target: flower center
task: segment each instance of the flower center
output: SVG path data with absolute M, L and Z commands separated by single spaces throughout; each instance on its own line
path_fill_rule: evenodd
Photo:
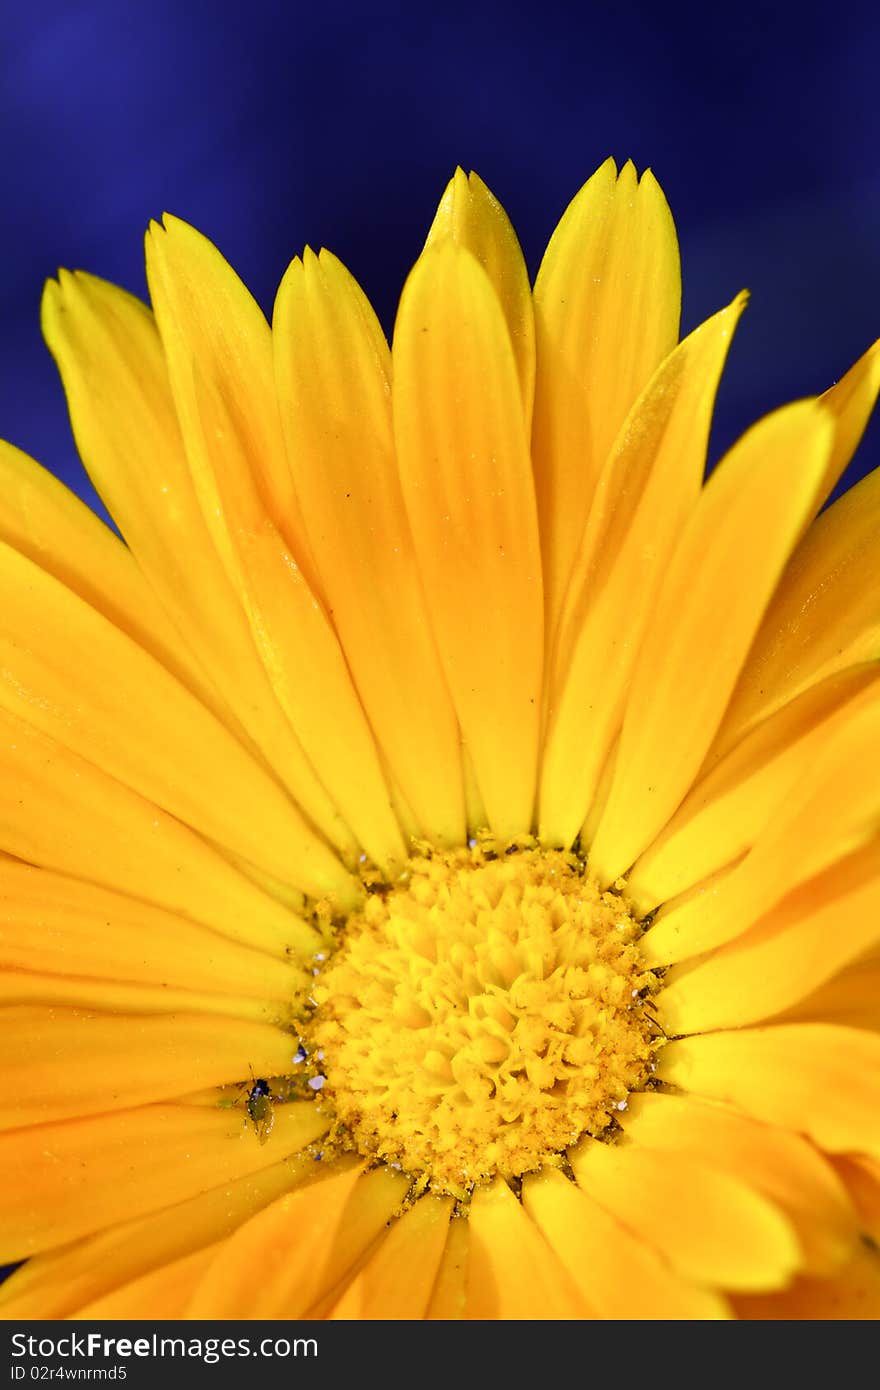
M 393 889 L 371 893 L 364 909 L 346 923 L 340 946 L 317 976 L 312 996 L 316 1008 L 305 1030 L 304 1046 L 324 1077 L 322 1100 L 330 1100 L 343 1134 L 360 1153 L 398 1165 L 426 1185 L 459 1196 L 497 1174 L 514 1179 L 560 1158 L 584 1134 L 602 1136 L 631 1093 L 650 1077 L 658 1030 L 643 1002 L 658 981 L 642 964 L 638 940 L 641 930 L 617 892 L 600 892 L 575 854 L 539 849 L 532 840 L 496 854 L 488 841 L 446 853 L 428 851 L 410 861 L 408 872 Z

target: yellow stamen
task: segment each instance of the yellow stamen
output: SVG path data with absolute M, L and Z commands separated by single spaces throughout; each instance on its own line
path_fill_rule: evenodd
M 651 1074 L 657 1031 L 641 1004 L 657 980 L 642 964 L 638 925 L 617 893 L 600 891 L 577 856 L 524 841 L 498 853 L 488 841 L 445 853 L 427 851 L 411 858 L 407 873 L 391 891 L 371 893 L 362 912 L 348 920 L 338 951 L 319 975 L 312 995 L 317 1009 L 306 1028 L 306 1050 L 324 1078 L 322 1099 L 329 1100 L 348 1139 L 362 1154 L 396 1164 L 426 1185 L 460 1196 L 498 1174 L 511 1180 L 555 1162 L 584 1134 L 603 1135 L 631 1091 L 642 1087 Z

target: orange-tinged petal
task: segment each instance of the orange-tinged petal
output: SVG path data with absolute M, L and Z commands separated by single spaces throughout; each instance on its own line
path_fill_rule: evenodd
M 195 1105 L 156 1105 L 10 1131 L 0 1135 L 0 1200 L 3 1261 L 20 1259 L 175 1204 L 278 1163 L 281 1158 L 304 1149 L 326 1130 L 331 1120 L 312 1102 L 276 1106 L 273 1130 L 266 1144 L 260 1144 L 251 1127 L 243 1124 L 241 1110 Z M 88 1202 L 82 1200 L 83 1183 L 89 1178 Z
M 591 1317 L 591 1311 L 567 1272 L 506 1184 L 499 1178 L 490 1187 L 477 1189 L 472 1198 L 468 1220 L 470 1224 L 470 1252 L 467 1315 L 469 1320 L 569 1320 Z
M 98 882 L 101 886 L 130 894 L 199 922 L 245 943 L 274 950 L 294 948 L 311 956 L 320 938 L 311 927 L 236 871 L 210 846 L 178 820 L 0 707 L 0 845 L 16 857 L 49 869 Z
M 263 1169 L 230 1180 L 186 1200 L 136 1218 L 32 1258 L 0 1286 L 0 1319 L 64 1318 L 119 1288 L 219 1241 L 248 1219 L 251 1215 L 297 1185 L 319 1180 L 323 1168 L 309 1156 L 291 1157 Z
M 466 1318 L 470 1239 L 470 1225 L 465 1217 L 451 1220 L 448 1226 L 446 1243 L 437 1272 L 434 1286 L 425 1316 L 429 1320 L 461 1320 Z
M 601 880 L 612 881 L 627 868 L 663 827 L 689 789 L 711 743 L 752 640 L 805 518 L 810 515 L 834 438 L 829 413 L 811 400 L 787 406 L 762 420 L 737 443 L 710 478 L 672 556 L 633 671 L 611 792 L 590 854 Z
M 79 498 L 33 459 L 4 441 L 0 441 L 0 539 L 25 555 L 108 618 L 177 675 L 213 709 L 225 708 L 224 703 L 163 610 L 130 551 Z
M 583 532 L 589 505 L 606 457 L 633 402 L 677 341 L 680 310 L 680 265 L 674 225 L 662 191 L 649 170 L 639 182 L 631 162 L 618 175 L 610 158 L 580 190 L 562 217 L 547 247 L 534 287 L 537 360 L 532 444 L 541 528 L 548 635 L 552 633 Z
M 422 578 L 445 672 L 491 826 L 502 840 L 526 831 L 531 826 L 536 774 L 542 653 L 541 569 L 531 467 L 523 425 L 515 365 L 503 313 L 487 276 L 471 254 L 445 238 L 424 252 L 404 288 L 394 336 L 394 427 L 402 485 Z
M 875 955 L 860 960 L 842 970 L 825 984 L 813 991 L 782 1014 L 773 1022 L 814 1022 L 839 1024 L 852 1028 L 868 1029 L 880 1033 L 880 956 Z
M 73 1320 L 121 1319 L 128 1320 L 176 1320 L 181 1319 L 196 1287 L 218 1252 L 220 1246 L 211 1246 L 184 1256 L 119 1287 L 79 1309 L 73 1316 Z
M 193 1318 L 229 1317 L 244 1319 L 304 1317 L 314 1303 L 333 1291 L 384 1228 L 407 1191 L 407 1179 L 385 1167 L 364 1175 L 358 1164 L 334 1165 L 324 1180 L 302 1192 L 284 1196 L 246 1223 L 229 1239 L 195 1291 L 186 1316 Z
M 523 1188 L 523 1204 L 599 1319 L 620 1320 L 691 1320 L 724 1319 L 730 1316 L 720 1296 L 680 1277 L 646 1244 L 612 1216 L 584 1190 L 576 1186 L 557 1170 L 548 1167 L 538 1175 L 526 1177 Z
M 127 1016 L 68 1008 L 8 1005 L 0 1011 L 0 1050 L 6 1058 L 4 1095 L 0 1099 L 0 1130 L 39 1124 L 169 1100 L 199 1089 L 236 1082 L 247 1076 L 249 1067 L 262 1077 L 289 1072 L 297 1044 L 290 1034 L 268 1024 L 203 1015 Z
M 282 881 L 302 887 L 307 883 L 330 882 L 340 873 L 339 863 L 274 780 L 206 708 L 150 655 L 65 586 L 0 541 L 0 581 L 6 600 L 0 613 L 0 704 L 205 835 Z
M 801 1320 L 880 1320 L 880 1257 L 875 1247 L 862 1245 L 851 1262 L 834 1279 L 796 1279 L 789 1289 L 775 1295 L 759 1296 L 743 1296 L 733 1300 L 736 1314 L 740 1320 L 773 1320 L 778 1321 Z
M 660 914 L 642 941 L 647 960 L 671 964 L 739 936 L 792 892 L 875 839 L 880 819 L 880 687 L 874 685 L 852 704 L 835 725 L 797 783 L 747 855 L 734 869 Z
M 880 597 L 876 580 L 877 555 L 880 544 L 880 469 L 875 470 L 847 491 L 813 523 L 795 551 L 758 632 L 712 751 L 714 757 L 721 755 L 759 721 L 804 690 L 842 669 L 880 657 Z
M 851 1258 L 856 1246 L 859 1228 L 856 1213 L 844 1186 L 829 1163 L 800 1136 L 774 1126 L 760 1124 L 727 1107 L 697 1100 L 689 1096 L 645 1092 L 631 1096 L 627 1111 L 620 1117 L 626 1135 L 638 1144 L 671 1155 L 701 1160 L 717 1171 L 742 1178 L 777 1205 L 791 1221 L 803 1250 L 803 1268 L 814 1273 L 829 1273 Z
M 570 1155 L 573 1171 L 583 1189 L 639 1237 L 661 1254 L 684 1279 L 732 1290 L 784 1288 L 802 1261 L 793 1226 L 780 1211 L 746 1183 L 688 1155 L 677 1156 L 674 1164 L 662 1153 L 633 1143 L 615 1145 L 587 1140 Z
M 478 175 L 472 171 L 467 176 L 461 168 L 457 168 L 441 199 L 425 245 L 430 246 L 449 236 L 475 257 L 489 276 L 504 313 L 516 362 L 527 434 L 530 429 L 533 405 L 535 370 L 535 334 L 533 305 L 527 270 L 515 231 L 504 209 Z
M 862 1156 L 852 1155 L 834 1160 L 834 1166 L 848 1190 L 856 1206 L 863 1230 L 880 1247 L 880 1160 Z
M 641 913 L 646 913 L 737 860 L 752 847 L 771 818 L 826 743 L 830 731 L 848 716 L 859 696 L 880 680 L 880 667 L 875 663 L 866 663 L 835 674 L 807 690 L 756 726 L 698 781 L 657 840 L 642 855 L 627 878 L 627 892 Z
M 20 972 L 63 975 L 94 983 L 128 982 L 162 990 L 216 992 L 223 997 L 290 1002 L 301 978 L 299 970 L 286 959 L 244 946 L 215 931 L 140 900 L 81 881 L 0 856 L 0 939 L 3 965 Z
M 311 766 L 279 705 L 256 646 L 253 632 L 205 523 L 189 470 L 170 390 L 163 351 L 152 314 L 137 299 L 94 277 L 61 273 L 60 284 L 47 283 L 42 306 L 43 331 L 61 373 L 78 447 L 94 483 L 148 580 L 187 646 L 191 648 L 225 702 L 232 711 L 227 720 L 234 731 L 250 738 L 317 827 L 342 851 L 356 855 L 356 842 Z
M 861 1030 L 820 1023 L 802 1023 L 700 1035 L 670 1042 L 659 1055 L 658 1074 L 661 1078 L 697 1095 L 730 1102 L 758 1119 L 804 1133 L 829 1152 L 863 1151 L 880 1155 L 880 1036 Z
M 593 802 L 605 760 L 622 719 L 629 676 L 669 557 L 700 494 L 714 397 L 733 331 L 746 301 L 744 294 L 696 330 L 660 365 L 626 419 L 602 470 L 562 611 L 550 679 L 539 810 L 540 834 L 548 842 L 569 845 L 581 828 Z
M 424 1317 L 444 1250 L 453 1202 L 451 1198 L 426 1195 L 394 1222 L 374 1253 L 347 1287 L 329 1315 L 330 1319 L 381 1320 L 416 1320 Z
M 278 392 L 289 458 L 327 604 L 377 740 L 417 821 L 417 833 L 444 844 L 462 843 L 465 831 L 464 800 L 459 759 L 460 735 L 425 604 L 396 466 L 391 417 L 390 352 L 368 300 L 340 262 L 323 250 L 318 258 L 307 250 L 302 261 L 293 260 L 278 291 L 273 322 Z
M 678 1035 L 751 1024 L 796 1004 L 880 939 L 880 839 L 876 839 L 794 890 L 754 926 L 736 939 L 686 968 L 669 971 L 656 1001 L 667 1032 Z

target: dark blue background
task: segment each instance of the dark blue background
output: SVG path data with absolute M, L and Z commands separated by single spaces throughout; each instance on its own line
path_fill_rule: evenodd
M 168 209 L 195 223 L 218 243 L 267 309 L 288 259 L 306 243 L 330 245 L 360 278 L 389 328 L 397 295 L 455 162 L 478 170 L 510 210 L 533 272 L 554 222 L 578 186 L 608 154 L 655 168 L 679 223 L 685 274 L 684 327 L 690 328 L 744 285 L 754 292 L 722 389 L 713 455 L 759 414 L 784 400 L 823 389 L 880 333 L 880 200 L 877 99 L 880 64 L 880 7 L 869 3 L 724 6 L 712 4 L 475 3 L 354 5 L 190 0 L 40 0 L 4 7 L 0 24 L 0 149 L 4 189 L 0 234 L 0 432 L 92 497 L 75 458 L 60 386 L 38 330 L 41 282 L 61 264 L 88 269 L 144 294 L 141 234 L 149 218 Z M 880 430 L 875 423 L 859 454 L 857 472 L 880 463 Z

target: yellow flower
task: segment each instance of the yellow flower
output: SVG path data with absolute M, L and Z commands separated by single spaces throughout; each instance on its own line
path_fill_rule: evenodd
M 679 267 L 674 227 L 657 181 L 607 162 L 576 196 L 553 235 L 532 291 L 506 214 L 476 176 L 454 175 L 402 297 L 391 349 L 355 280 L 327 251 L 294 260 L 280 286 L 272 329 L 215 247 L 176 218 L 149 229 L 146 264 L 153 309 L 83 273 L 47 285 L 42 323 L 65 384 L 76 442 L 125 544 L 37 464 L 6 444 L 0 453 L 0 879 L 3 895 L 2 1259 L 26 1262 L 1 1289 L 4 1317 L 654 1318 L 871 1317 L 880 1313 L 880 585 L 880 473 L 818 515 L 858 442 L 880 384 L 876 347 L 825 395 L 786 406 L 757 423 L 702 483 L 713 400 L 744 295 L 678 343 Z

